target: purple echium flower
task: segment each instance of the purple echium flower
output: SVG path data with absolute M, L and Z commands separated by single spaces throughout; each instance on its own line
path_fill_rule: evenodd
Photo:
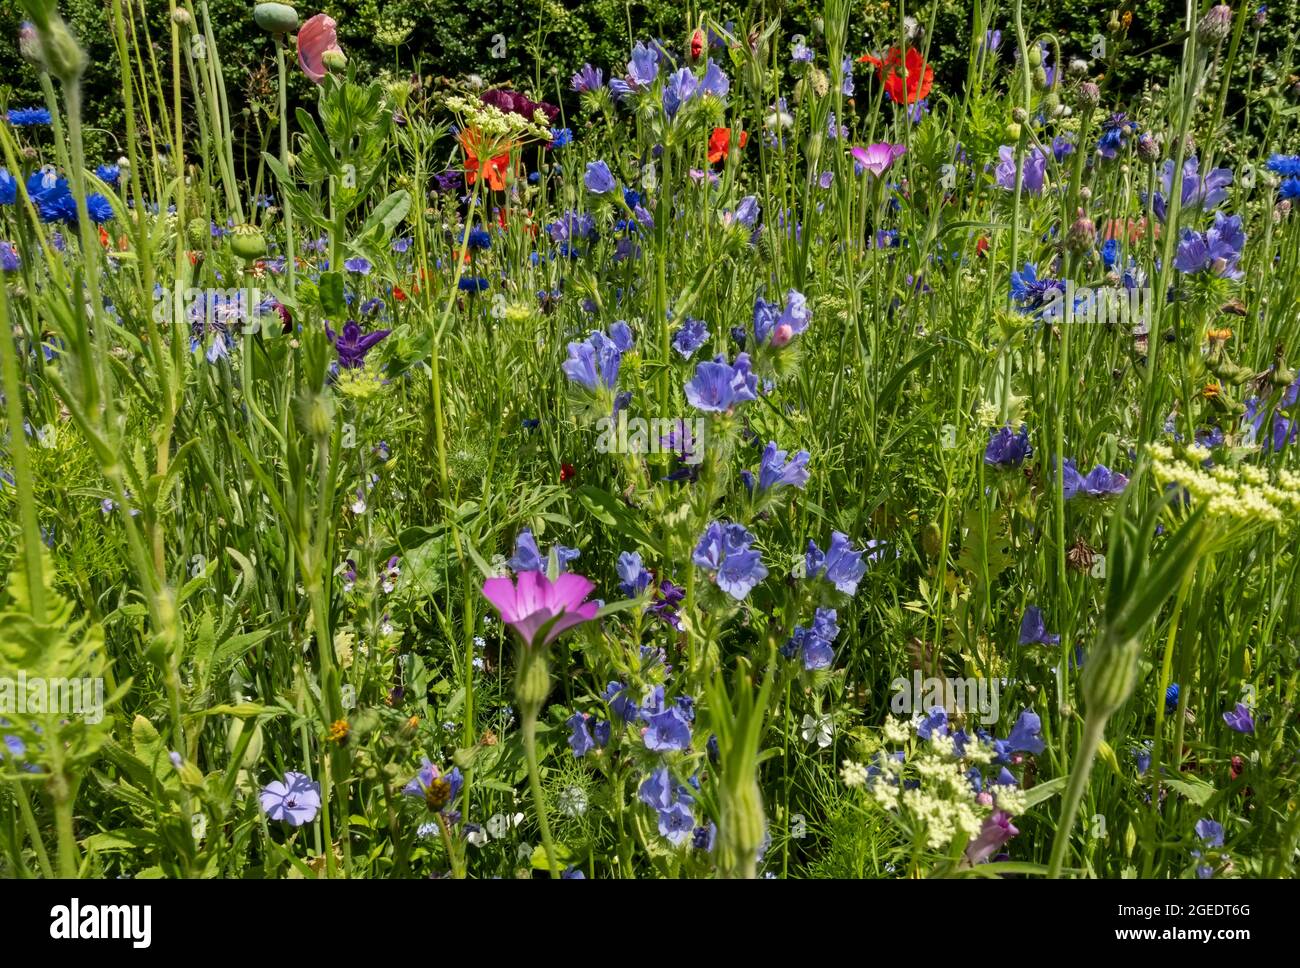
M 1052 646 L 1060 645 L 1060 635 L 1047 632 L 1045 620 L 1041 610 L 1036 605 L 1027 607 L 1022 618 L 1019 635 L 1019 645 L 1040 644 Z
M 727 364 L 725 356 L 719 354 L 713 361 L 698 363 L 694 376 L 685 386 L 685 394 L 689 403 L 699 410 L 722 413 L 727 412 L 740 403 L 757 399 L 757 377 L 751 372 L 749 356 L 743 352 L 737 355 L 735 364 Z
M 321 806 L 321 793 L 319 784 L 306 775 L 298 772 L 288 772 L 283 781 L 273 781 L 262 790 L 259 799 L 261 807 L 271 820 L 282 820 L 296 827 L 314 820 Z
M 1233 711 L 1223 713 L 1224 722 L 1234 731 L 1246 734 L 1253 734 L 1255 727 L 1254 721 L 1250 711 L 1244 703 L 1238 702 Z
M 1226 216 L 1221 212 L 1217 212 L 1212 226 L 1203 233 L 1189 229 L 1184 231 L 1178 243 L 1174 264 L 1179 271 L 1190 275 L 1208 272 L 1219 277 L 1239 280 L 1243 274 L 1238 265 L 1246 239 L 1240 215 Z
M 529 571 L 543 572 L 547 570 L 548 557 L 542 555 L 530 528 L 525 528 L 517 535 L 513 556 L 507 563 L 508 567 L 517 574 Z M 580 558 L 580 551 L 556 544 L 553 549 L 560 573 L 564 573 L 570 563 Z
M 767 302 L 760 297 L 756 299 L 753 315 L 755 341 L 757 346 L 767 345 L 770 336 L 771 344 L 779 348 L 787 344 L 793 337 L 805 331 L 810 323 L 811 315 L 807 307 L 806 296 L 794 289 L 787 292 L 785 308 L 778 315 L 776 306 Z
M 416 776 L 402 788 L 402 794 L 424 800 L 431 810 L 445 811 L 454 803 L 463 783 L 463 778 L 458 768 L 454 768 L 445 775 L 426 757 L 422 757 L 422 765 Z
M 1123 492 L 1129 479 L 1123 474 L 1112 471 L 1103 464 L 1098 464 L 1085 476 L 1080 474 L 1073 459 L 1066 459 L 1063 464 L 1062 487 L 1064 500 L 1069 500 L 1080 494 L 1095 498 L 1116 495 Z
M 588 93 L 593 92 L 603 87 L 603 73 L 600 69 L 592 67 L 589 63 L 585 63 L 582 68 L 571 77 L 571 87 L 573 91 L 580 93 Z
M 565 722 L 572 732 L 568 741 L 574 757 L 579 759 L 596 746 L 588 725 L 589 714 L 576 712 Z
M 767 576 L 768 571 L 762 563 L 760 553 L 750 548 L 755 537 L 740 524 L 724 524 L 715 521 L 710 524 L 700 539 L 692 555 L 693 563 L 713 573 L 713 579 L 720 588 L 736 600 L 743 600 L 755 586 Z
M 659 832 L 677 847 L 693 835 L 694 819 L 689 808 L 694 802 L 694 797 L 686 786 L 675 781 L 666 767 L 659 767 L 644 780 L 638 790 L 638 799 L 658 812 Z
M 855 161 L 858 175 L 864 171 L 869 172 L 877 178 L 881 177 L 892 164 L 906 152 L 906 146 L 882 142 L 863 147 L 853 147 L 850 152 Z
M 1048 152 L 1044 149 L 1035 148 L 1026 152 L 1023 158 L 1021 174 L 1021 188 L 1032 195 L 1038 195 L 1042 193 L 1045 181 Z M 1004 145 L 999 148 L 999 161 L 994 170 L 995 179 L 998 186 L 1007 191 L 1014 191 L 1016 186 L 1016 168 L 1015 149 L 1010 146 Z
M 347 271 L 363 275 L 367 275 L 371 272 L 372 266 L 369 260 L 362 257 L 354 257 L 344 261 L 343 265 Z
M 757 488 L 759 495 L 774 487 L 789 486 L 804 488 L 810 477 L 807 467 L 810 456 L 807 451 L 799 450 L 787 463 L 787 451 L 778 449 L 777 443 L 773 441 L 765 447 L 761 460 Z
M 647 749 L 654 752 L 683 751 L 689 749 L 691 744 L 691 729 L 687 711 L 679 704 L 678 703 L 646 716 L 647 725 L 642 735 L 643 741 Z
M 594 194 L 604 194 L 614 190 L 617 184 L 606 162 L 598 159 L 587 164 L 584 176 L 584 186 Z
M 843 532 L 833 531 L 827 551 L 823 553 L 813 540 L 809 540 L 805 556 L 805 576 L 811 580 L 823 575 L 840 592 L 850 596 L 855 594 L 858 585 L 867 568 L 865 560 L 873 562 L 879 557 L 880 551 L 867 552 L 882 545 L 879 541 L 868 541 L 863 550 L 854 550 L 849 538 Z
M 709 95 L 721 99 L 725 98 L 729 90 L 730 82 L 725 73 L 717 63 L 710 58 L 707 63 L 704 75 L 700 82 L 698 94 L 703 95 Z
M 759 205 L 755 196 L 751 195 L 741 199 L 731 217 L 732 222 L 748 229 L 754 229 L 759 213 Z
M 699 78 L 688 68 L 683 67 L 672 74 L 664 86 L 662 98 L 664 111 L 671 120 L 681 107 L 701 93 Z
M 615 568 L 620 579 L 619 589 L 625 597 L 633 598 L 642 594 L 652 581 L 652 576 L 644 567 L 640 554 L 636 552 L 621 552 Z
M 386 329 L 365 333 L 355 321 L 348 321 L 340 334 L 335 334 L 326 323 L 326 335 L 333 343 L 339 358 L 339 365 L 344 368 L 356 368 L 364 365 L 366 356 L 369 350 L 389 334 L 390 330 Z
M 611 714 L 624 722 L 633 722 L 642 717 L 638 704 L 630 698 L 630 694 L 627 688 L 622 683 L 614 681 L 607 684 L 603 697 L 610 707 Z
M 627 66 L 627 75 L 628 83 L 635 89 L 646 88 L 653 84 L 658 75 L 658 68 L 659 55 L 654 46 L 648 46 L 639 41 L 634 48 Z
M 1199 162 L 1196 157 L 1185 159 L 1181 182 L 1181 210 L 1186 211 L 1209 211 L 1218 207 L 1228 197 L 1228 188 L 1233 182 L 1233 172 L 1226 168 L 1214 168 L 1202 177 L 1199 173 Z M 1163 165 L 1161 177 L 1163 192 L 1157 192 L 1152 202 L 1153 211 L 1163 223 L 1167 218 L 1167 200 L 1172 190 L 1174 161 L 1170 160 Z
M 705 322 L 687 316 L 682 324 L 673 335 L 672 346 L 684 359 L 689 359 L 704 343 L 709 338 L 710 334 Z
M 985 464 L 1003 467 L 1016 467 L 1021 465 L 1026 458 L 1032 455 L 1033 449 L 1029 442 L 1029 434 L 1026 426 L 1022 424 L 1019 432 L 1012 432 L 1008 425 L 992 431 L 985 453 L 984 460 Z
M 600 331 L 592 331 L 588 339 L 580 343 L 571 341 L 568 345 L 568 357 L 562 365 L 563 371 L 569 379 L 594 392 L 601 388 L 613 389 L 617 382 L 622 354 L 615 342 Z
M 818 607 L 811 627 L 796 626 L 790 640 L 781 651 L 792 659 L 796 654 L 800 657 L 806 670 L 810 671 L 829 668 L 834 662 L 834 651 L 832 644 L 839 632 L 836 609 Z

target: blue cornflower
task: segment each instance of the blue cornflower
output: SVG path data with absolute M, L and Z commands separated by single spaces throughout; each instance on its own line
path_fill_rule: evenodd
M 469 230 L 466 237 L 466 244 L 469 249 L 490 249 L 492 241 L 489 233 L 480 227 L 476 227 Z
M 459 281 L 458 288 L 462 291 L 473 293 L 481 292 L 485 290 L 489 287 L 489 283 L 486 278 L 478 277 L 470 277 L 464 276 Z
M 112 187 L 117 187 L 119 183 L 121 174 L 120 167 L 116 164 L 105 164 L 97 167 L 94 174 L 103 182 Z
M 1170 715 L 1174 713 L 1178 706 L 1180 697 L 1180 686 L 1176 683 L 1172 683 L 1166 688 L 1165 701 L 1166 714 Z
M 1300 155 L 1284 155 L 1275 153 L 1271 155 L 1266 164 L 1268 170 L 1282 177 L 1300 177 Z
M 564 148 L 571 144 L 573 140 L 573 132 L 568 128 L 551 128 L 551 140 L 547 146 L 552 149 Z
M 47 109 L 31 107 L 33 108 L 17 108 L 8 110 L 8 121 L 12 126 L 17 127 L 49 126 L 52 121 L 50 113 Z
M 1029 313 L 1042 309 L 1046 315 L 1053 310 L 1066 293 L 1066 285 L 1062 281 L 1046 277 L 1038 278 L 1036 264 L 1026 263 L 1021 271 L 1012 271 L 1010 278 L 1011 282 L 1011 293 L 1021 311 Z

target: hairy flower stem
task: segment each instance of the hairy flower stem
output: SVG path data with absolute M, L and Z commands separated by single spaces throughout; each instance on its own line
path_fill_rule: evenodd
M 536 711 L 522 711 L 522 735 L 532 797 L 547 859 L 548 867 L 553 878 L 559 878 L 560 872 L 552 837 L 540 776 L 536 746 Z
M 1105 727 L 1108 716 L 1098 717 L 1089 715 L 1084 725 L 1082 741 L 1075 758 L 1075 768 L 1071 773 L 1065 796 L 1063 810 L 1058 822 L 1049 864 L 1048 877 L 1054 879 L 1059 877 L 1080 803 L 1087 787 L 1094 760 L 1104 738 Z

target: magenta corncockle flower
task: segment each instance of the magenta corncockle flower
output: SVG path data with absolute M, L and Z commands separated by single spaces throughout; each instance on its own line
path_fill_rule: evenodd
M 585 601 L 595 586 L 588 578 L 571 573 L 560 574 L 554 582 L 540 571 L 525 571 L 518 575 L 517 584 L 507 577 L 490 578 L 484 582 L 482 593 L 501 614 L 502 618 L 528 645 L 545 646 L 569 628 L 595 618 L 598 607 L 597 603 Z M 535 641 L 540 630 L 554 619 L 542 642 Z
M 851 153 L 857 164 L 877 177 L 881 176 L 887 169 L 891 167 L 894 161 L 906 152 L 906 146 L 882 142 L 873 144 L 866 147 L 852 147 Z
M 337 41 L 337 25 L 334 19 L 323 13 L 312 17 L 302 24 L 297 35 L 298 60 L 302 69 L 312 81 L 318 84 L 322 82 L 327 72 L 323 59 L 327 51 L 341 51 Z
M 985 819 L 979 835 L 966 846 L 965 859 L 972 865 L 983 863 L 993 856 L 1008 842 L 1020 832 L 1011 822 L 1011 815 L 1005 811 L 996 811 Z

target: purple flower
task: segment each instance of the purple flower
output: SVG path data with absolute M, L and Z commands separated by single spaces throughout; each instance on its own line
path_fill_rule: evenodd
M 682 325 L 675 333 L 672 340 L 672 346 L 683 358 L 688 359 L 699 349 L 710 336 L 709 330 L 704 322 L 687 316 Z
M 1196 157 L 1185 159 L 1181 182 L 1181 207 L 1183 211 L 1209 211 L 1218 207 L 1228 197 L 1228 187 L 1233 183 L 1233 172 L 1226 168 L 1214 168 L 1203 177 L 1199 173 L 1199 162 Z M 1153 211 L 1163 223 L 1166 219 L 1166 200 L 1172 189 L 1174 162 L 1170 160 L 1163 165 L 1161 177 L 1163 192 L 1157 192 L 1152 202 Z
M 361 257 L 356 257 L 345 260 L 343 264 L 345 269 L 350 272 L 367 275 L 371 272 L 372 266 L 368 259 Z
M 985 464 L 1002 467 L 1011 467 L 1020 466 L 1026 458 L 1032 455 L 1033 449 L 1029 442 L 1027 427 L 1023 424 L 1018 432 L 1013 433 L 1008 425 L 1000 428 L 991 433 L 984 457 Z
M 1104 465 L 1100 464 L 1095 467 L 1085 476 L 1079 473 L 1073 459 L 1067 459 L 1063 463 L 1062 487 L 1064 500 L 1069 500 L 1081 493 L 1094 498 L 1122 494 L 1129 480 L 1125 475 L 1112 471 Z
M 1026 752 L 1036 755 L 1042 753 L 1045 749 L 1045 743 L 1039 734 L 1041 730 L 1041 721 L 1039 716 L 1031 710 L 1025 709 L 1020 714 L 1005 742 L 1005 749 L 1009 752 Z
M 701 92 L 699 78 L 688 68 L 681 68 L 673 74 L 663 88 L 663 106 L 666 113 L 671 120 L 681 107 Z
M 21 266 L 21 261 L 12 242 L 0 241 L 0 271 L 9 272 L 17 271 Z
M 508 567 L 517 574 L 530 571 L 545 572 L 547 565 L 547 557 L 542 555 L 530 528 L 523 528 L 516 538 L 513 557 L 507 562 Z M 576 549 L 572 549 L 556 544 L 553 549 L 557 560 L 559 573 L 564 573 L 569 563 L 580 558 L 580 552 Z
M 1021 176 L 1022 189 L 1032 195 L 1042 194 L 1046 175 L 1047 153 L 1045 149 L 1035 148 L 1025 153 L 1023 158 Z M 1016 186 L 1016 171 L 1015 148 L 1004 145 L 999 147 L 999 161 L 994 170 L 995 180 L 999 187 L 1007 191 L 1014 191 Z
M 562 365 L 563 371 L 569 379 L 594 392 L 601 388 L 613 389 L 616 385 L 622 354 L 615 342 L 600 331 L 592 331 L 588 339 L 580 343 L 571 341 L 568 345 L 568 357 Z
M 704 95 L 709 95 L 719 98 L 725 98 L 729 90 L 730 82 L 726 75 L 716 62 L 710 58 L 707 63 L 705 73 L 700 83 L 699 94 Z
M 658 812 L 658 832 L 675 846 L 679 846 L 693 836 L 695 824 L 693 815 L 688 807 L 682 803 L 676 803 L 671 806 Z
M 584 184 L 587 190 L 595 194 L 604 194 L 614 190 L 617 184 L 606 162 L 601 159 L 587 164 L 584 176 Z
M 651 584 L 652 576 L 644 567 L 640 554 L 636 552 L 621 552 L 617 561 L 616 570 L 620 579 L 619 589 L 624 596 L 630 598 L 638 596 Z
M 810 456 L 807 451 L 800 450 L 787 463 L 787 451 L 779 450 L 775 442 L 769 442 L 762 455 L 757 486 L 760 494 L 779 486 L 792 486 L 803 489 L 810 477 L 807 467 Z
M 1052 646 L 1060 645 L 1060 635 L 1047 633 L 1044 617 L 1040 609 L 1036 606 L 1031 605 L 1026 610 L 1022 618 L 1019 636 L 1019 645 L 1040 644 Z
M 743 600 L 754 587 L 769 574 L 758 553 L 750 548 L 754 540 L 753 535 L 741 525 L 733 523 L 725 525 L 717 521 L 710 523 L 691 556 L 693 563 L 712 572 L 717 586 L 737 600 Z
M 806 578 L 814 579 L 822 575 L 842 593 L 850 596 L 855 594 L 857 586 L 867 567 L 863 559 L 866 552 L 884 543 L 869 540 L 863 550 L 854 550 L 849 538 L 841 532 L 833 531 L 828 549 L 824 554 L 810 538 L 806 551 L 805 560 Z M 875 561 L 881 552 L 875 552 L 867 557 L 867 561 Z
M 755 196 L 750 195 L 742 198 L 733 214 L 733 219 L 735 223 L 749 229 L 753 229 L 759 213 L 759 205 Z
M 333 342 L 339 358 L 339 365 L 344 368 L 357 368 L 363 366 L 368 351 L 391 332 L 387 329 L 379 330 L 366 334 L 355 321 L 348 321 L 340 334 L 335 334 L 326 323 L 327 337 Z
M 1011 822 L 1011 816 L 1008 812 L 999 810 L 987 817 L 978 836 L 967 845 L 965 853 L 965 860 L 972 865 L 986 862 L 997 853 L 1007 843 L 1020 832 Z
M 687 750 L 691 744 L 691 732 L 690 725 L 682 708 L 677 704 L 647 718 L 647 727 L 643 734 L 643 740 L 647 749 L 658 752 Z
M 580 93 L 589 93 L 599 89 L 603 86 L 603 73 L 600 69 L 594 68 L 587 62 L 582 68 L 571 77 L 571 87 L 573 91 Z
M 1217 212 L 1212 227 L 1203 233 L 1190 229 L 1184 230 L 1178 244 L 1174 264 L 1179 271 L 1189 275 L 1208 271 L 1219 277 L 1234 279 L 1240 279 L 1243 274 L 1238 265 L 1246 239 L 1240 215 L 1230 216 Z
M 1124 147 L 1126 137 L 1137 130 L 1137 125 L 1129 121 L 1124 113 L 1114 113 L 1101 122 L 1102 133 L 1099 138 L 1097 152 L 1100 157 L 1111 161 L 1118 156 L 1118 152 Z
M 458 768 L 454 768 L 445 776 L 427 757 L 422 757 L 422 765 L 416 776 L 402 788 L 402 794 L 424 800 L 431 810 L 444 811 L 454 802 L 463 785 L 463 778 Z
M 810 628 L 796 626 L 791 639 L 783 651 L 791 657 L 796 654 L 800 655 L 805 669 L 809 671 L 828 668 L 833 664 L 834 658 L 833 642 L 838 635 L 837 612 L 833 609 L 819 607 L 815 613 L 814 620 Z
M 485 581 L 482 592 L 501 614 L 503 620 L 519 635 L 526 645 L 546 645 L 570 628 L 596 618 L 598 603 L 585 601 L 594 584 L 585 577 L 570 573 L 562 574 L 553 582 L 541 572 L 527 571 L 518 576 L 517 584 L 507 577 L 490 578 Z M 536 642 L 544 626 L 548 628 L 541 642 Z
M 1224 830 L 1221 824 L 1211 819 L 1206 818 L 1198 821 L 1194 826 L 1195 834 L 1205 848 L 1221 848 L 1224 844 Z M 1191 856 L 1200 857 L 1200 851 L 1193 851 Z
M 748 355 L 742 352 L 737 357 L 734 365 L 728 364 L 724 355 L 719 354 L 712 362 L 702 362 L 697 365 L 694 377 L 685 385 L 685 394 L 689 403 L 698 409 L 710 412 L 727 412 L 740 403 L 757 399 L 757 379 L 750 370 L 750 361 Z
M 628 74 L 628 82 L 637 89 L 646 88 L 652 85 L 658 74 L 658 64 L 659 56 L 657 50 L 653 46 L 649 47 L 639 41 L 634 48 L 627 66 Z
M 876 178 L 880 178 L 893 163 L 906 152 L 906 147 L 885 142 L 871 144 L 866 147 L 853 147 L 850 152 L 858 167 L 859 174 L 863 171 L 870 171 Z
M 580 758 L 596 746 L 588 727 L 588 715 L 580 712 L 575 712 L 566 722 L 572 732 L 568 741 L 575 758 Z
M 305 774 L 288 771 L 283 781 L 273 781 L 262 790 L 259 798 L 261 807 L 271 820 L 283 820 L 296 827 L 314 821 L 321 806 L 320 785 Z
M 1254 721 L 1250 711 L 1244 703 L 1238 702 L 1233 711 L 1224 713 L 1223 718 L 1227 725 L 1235 731 L 1246 734 L 1253 734 L 1255 727 Z
M 616 682 L 608 683 L 603 696 L 610 708 L 612 715 L 625 722 L 633 722 L 640 718 L 640 710 L 636 702 L 631 699 L 629 691 L 622 683 Z

